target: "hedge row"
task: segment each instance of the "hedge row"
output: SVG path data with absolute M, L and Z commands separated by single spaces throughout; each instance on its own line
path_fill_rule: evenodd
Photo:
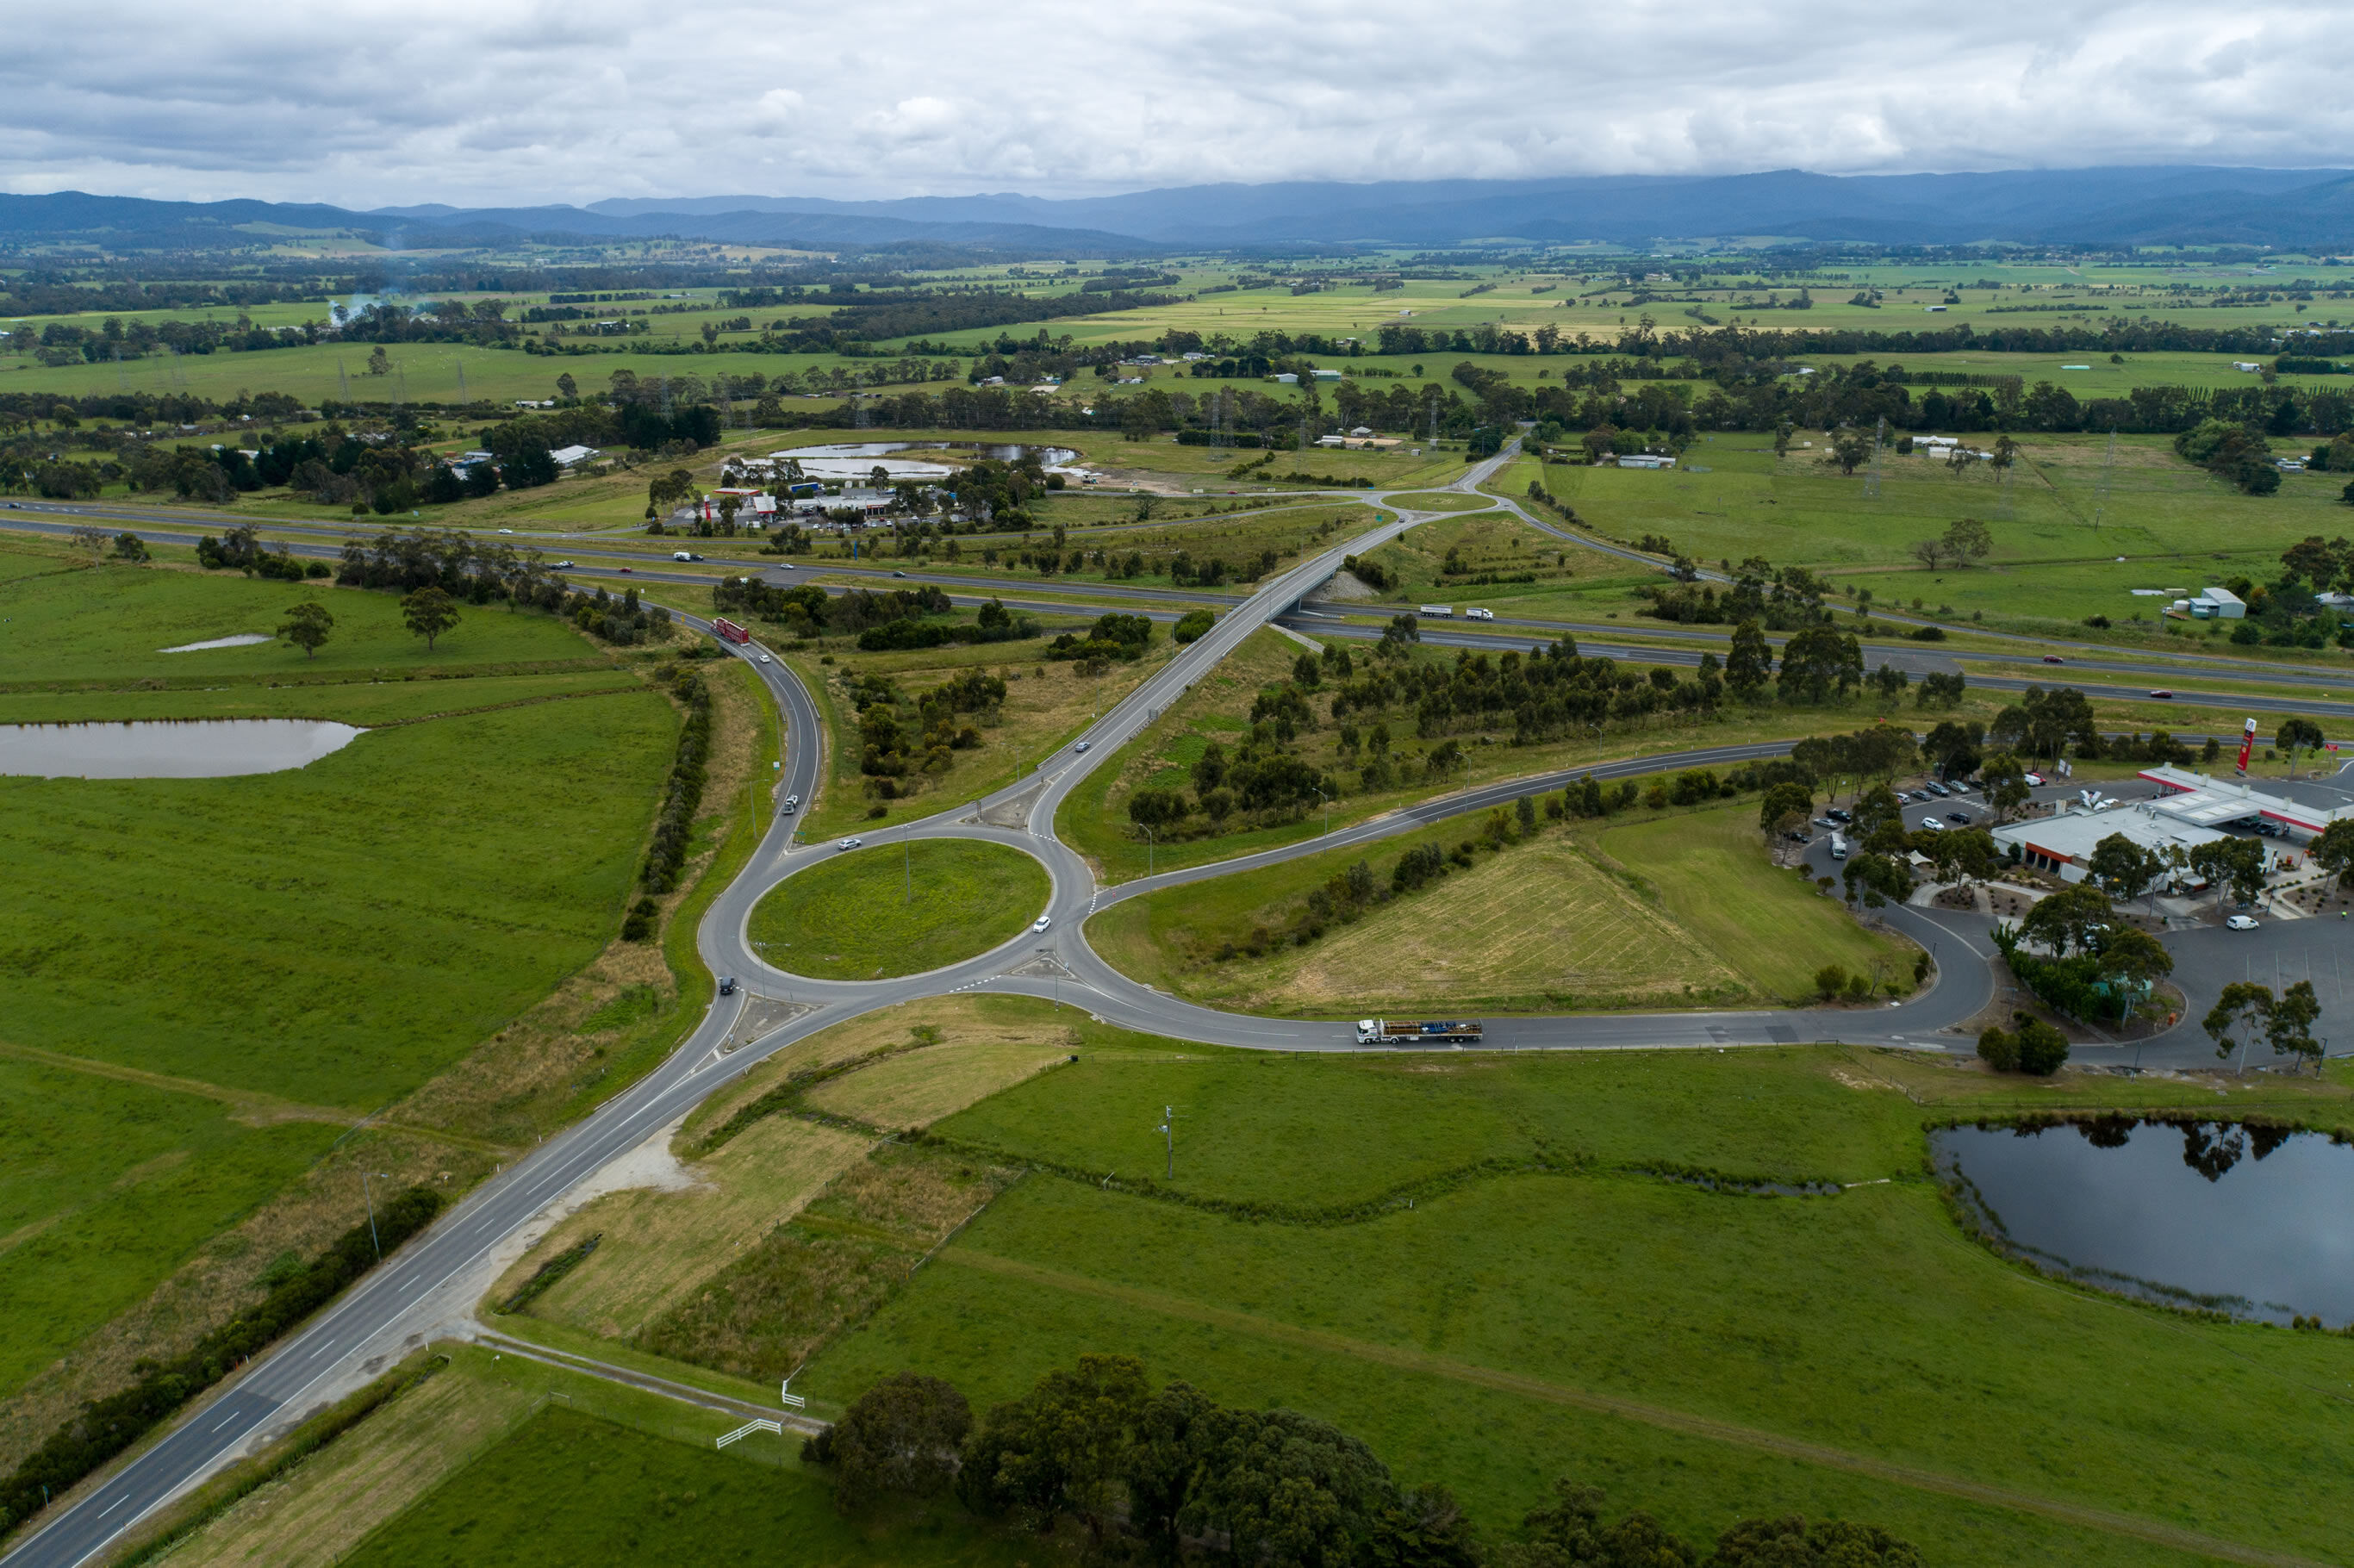
M 676 888 L 691 839 L 692 828 L 705 786 L 711 741 L 711 703 L 707 688 L 698 673 L 682 668 L 673 675 L 673 693 L 688 708 L 688 717 L 682 730 L 662 812 L 655 828 L 643 872 L 643 883 L 651 893 L 666 894 Z
M 123 1392 L 85 1404 L 81 1414 L 55 1432 L 0 1485 L 0 1534 L 41 1510 L 48 1498 L 64 1493 L 174 1414 L 188 1399 L 213 1384 L 330 1300 L 376 1264 L 378 1243 L 387 1254 L 429 1224 L 443 1204 L 438 1192 L 413 1186 L 390 1200 L 369 1223 L 353 1227 L 300 1272 L 273 1287 L 263 1300 L 200 1339 L 194 1348 L 164 1364 L 142 1363 L 140 1380 Z

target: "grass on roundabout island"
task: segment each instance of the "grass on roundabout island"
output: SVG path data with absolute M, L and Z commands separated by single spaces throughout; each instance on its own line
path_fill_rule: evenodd
M 1017 850 L 975 841 L 917 840 L 892 854 L 888 847 L 835 854 L 826 864 L 798 874 L 762 899 L 753 912 L 749 932 L 755 947 L 777 969 L 815 979 L 861 980 L 917 974 L 973 957 L 1014 937 L 1044 909 L 1051 887 L 1043 865 Z
M 1447 491 L 1432 491 L 1404 493 L 1386 497 L 1387 503 L 1403 510 L 1440 513 L 1482 510 L 1498 504 L 1493 497 L 1479 493 Z

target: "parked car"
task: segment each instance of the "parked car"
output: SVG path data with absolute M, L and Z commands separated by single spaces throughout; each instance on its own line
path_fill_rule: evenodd
M 1931 780 L 1925 787 L 1932 794 L 1941 799 L 1947 798 L 1952 791 L 1941 782 Z
M 854 836 L 840 841 L 838 847 L 843 851 L 850 851 L 862 847 L 863 840 Z
M 1827 809 L 1825 815 L 1834 822 L 1843 824 L 1852 821 L 1851 813 L 1846 810 L 1834 807 Z
M 1946 821 L 1966 826 L 1971 820 L 1967 813 L 1958 811 L 1946 813 Z
M 1920 822 L 1920 828 L 1925 831 L 1941 832 L 1945 830 L 1945 824 L 1934 817 L 1924 817 Z
M 2032 787 L 2041 787 L 2046 781 L 2044 777 L 2038 772 L 2029 771 L 2023 775 L 2024 782 Z
M 2225 924 L 2228 929 L 2238 931 L 2248 931 L 2257 929 L 2259 922 L 2250 916 L 2235 914 L 2227 918 Z

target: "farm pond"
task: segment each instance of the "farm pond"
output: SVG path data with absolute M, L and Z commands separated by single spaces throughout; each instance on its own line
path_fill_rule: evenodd
M 1959 1186 L 1963 1202 L 1993 1244 L 2051 1273 L 2148 1300 L 2282 1323 L 2315 1317 L 2332 1329 L 2354 1322 L 2354 1148 L 2320 1133 L 2259 1125 L 2115 1117 L 2044 1126 L 1952 1128 L 1931 1134 L 1938 1172 Z
M 365 731 L 341 723 L 301 719 L 210 719 L 177 721 L 154 720 L 0 726 L 0 775 L 82 779 L 210 778 L 267 773 L 301 768 L 343 748 Z

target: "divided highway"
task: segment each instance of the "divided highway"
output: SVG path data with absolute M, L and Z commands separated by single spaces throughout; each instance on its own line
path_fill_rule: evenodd
M 905 838 L 970 837 L 1008 844 L 1037 857 L 1050 875 L 1049 927 L 960 965 L 900 980 L 854 983 L 811 980 L 770 969 L 748 942 L 748 920 L 758 900 L 835 850 L 793 843 L 795 817 L 774 818 L 748 864 L 712 904 L 697 932 L 705 962 L 767 997 L 790 999 L 804 1010 L 754 1042 L 732 1040 L 748 998 L 715 998 L 698 1026 L 662 1066 L 482 1187 L 297 1333 L 250 1366 L 230 1388 L 45 1520 L 5 1558 L 10 1568 L 69 1568 L 90 1559 L 158 1506 L 228 1462 L 258 1436 L 279 1432 L 371 1363 L 466 1322 L 493 1258 L 550 1204 L 610 1162 L 660 1132 L 745 1068 L 798 1040 L 881 1006 L 961 991 L 1049 996 L 1138 1032 L 1251 1049 L 1360 1051 L 1349 1022 L 1244 1016 L 1179 1001 L 1125 977 L 1090 949 L 1083 927 L 1098 907 L 1152 890 L 1410 832 L 1591 773 L 1603 778 L 1731 764 L 1783 752 L 1787 745 L 1712 747 L 1480 787 L 1281 849 L 1103 889 L 1084 857 L 1054 836 L 1057 809 L 1130 738 L 1260 627 L 1289 614 L 1352 554 L 1366 552 L 1434 514 L 1400 511 L 1391 520 L 1266 582 L 1034 774 L 981 801 L 865 837 L 875 849 Z M 1567 1016 L 1494 1021 L 1486 1044 L 1504 1049 L 1601 1049 L 1842 1040 L 1861 1044 L 1967 1049 L 1939 1033 L 1980 1011 L 1993 995 L 1982 919 L 1898 907 L 1888 920 L 1946 958 L 1937 983 L 1917 999 L 1888 1009 Z M 785 715 L 786 757 L 777 794 L 816 798 L 825 736 L 815 700 L 781 662 L 759 662 L 758 645 L 728 651 L 749 661 Z M 1472 469 L 1454 488 L 1469 491 L 1505 461 L 1509 452 Z M 1628 648 L 1627 656 L 1665 661 L 1677 655 Z

